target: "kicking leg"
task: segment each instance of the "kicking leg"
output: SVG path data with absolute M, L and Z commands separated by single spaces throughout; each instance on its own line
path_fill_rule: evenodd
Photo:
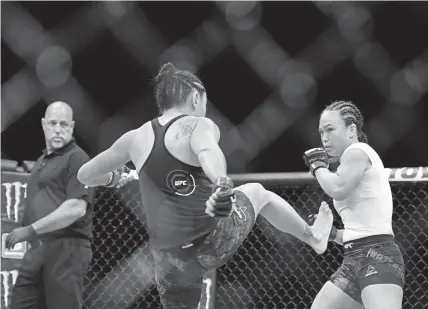
M 322 254 L 326 250 L 329 236 L 333 221 L 333 215 L 327 204 L 323 203 L 320 208 L 318 215 L 313 225 L 309 226 L 300 216 L 289 203 L 275 193 L 267 190 L 261 185 L 257 183 L 250 183 L 235 188 L 244 193 L 252 203 L 256 216 L 260 213 L 264 217 L 274 226 L 281 231 L 292 235 L 311 246 L 318 254 Z
M 260 214 L 265 217 L 268 221 L 278 229 L 286 233 L 290 233 L 297 238 L 311 246 L 318 254 L 324 253 L 327 247 L 329 235 L 332 227 L 333 219 L 333 215 L 327 204 L 323 202 L 320 208 L 316 219 L 313 225 L 309 226 L 300 216 L 288 202 L 273 192 L 267 191 L 268 203 L 261 209 Z

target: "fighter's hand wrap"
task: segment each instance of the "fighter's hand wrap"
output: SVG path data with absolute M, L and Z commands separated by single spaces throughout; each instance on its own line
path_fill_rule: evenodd
M 214 192 L 216 192 L 218 197 L 214 207 L 214 211 L 215 217 L 220 218 L 224 218 L 230 215 L 232 211 L 233 205 L 236 201 L 236 197 L 232 187 L 234 187 L 232 179 L 228 177 L 220 177 L 216 179 L 214 188 Z
M 128 168 L 125 164 L 124 169 L 119 181 L 118 182 L 115 187 L 118 188 L 120 188 L 124 186 L 128 183 L 139 178 L 136 171 L 129 168 Z
M 108 182 L 103 186 L 105 187 L 113 187 L 117 185 L 121 178 L 122 174 L 124 170 L 124 167 L 123 167 L 111 172 L 110 173 L 110 178 Z
M 310 172 L 315 176 L 315 173 L 317 169 L 322 168 L 328 168 L 329 164 L 328 156 L 327 153 L 324 148 L 315 148 L 308 150 L 304 153 L 303 158 L 306 165 L 310 168 Z

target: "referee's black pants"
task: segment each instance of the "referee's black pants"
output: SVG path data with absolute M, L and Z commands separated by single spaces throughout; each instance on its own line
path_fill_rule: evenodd
M 14 309 L 78 309 L 82 308 L 83 278 L 90 264 L 92 257 L 92 253 L 89 239 L 70 237 L 60 237 L 62 238 L 45 239 L 37 240 L 30 242 L 31 248 L 26 252 L 19 268 L 19 272 L 18 277 L 12 291 L 12 297 L 9 308 Z

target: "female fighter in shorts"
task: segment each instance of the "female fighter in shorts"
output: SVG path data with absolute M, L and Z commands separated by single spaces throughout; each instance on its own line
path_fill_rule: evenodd
M 332 229 L 332 237 L 336 243 L 344 245 L 344 259 L 342 265 L 324 286 L 315 298 L 312 309 L 375 309 L 400 309 L 402 305 L 404 278 L 404 264 L 402 255 L 394 239 L 392 224 L 393 201 L 389 182 L 382 161 L 378 155 L 367 143 L 367 139 L 362 130 L 363 124 L 363 116 L 357 107 L 352 102 L 338 101 L 328 106 L 320 115 L 319 130 L 324 148 L 317 148 L 305 151 L 304 160 L 326 194 L 333 198 L 334 205 L 344 224 L 344 230 Z M 328 155 L 340 158 L 340 164 L 335 174 L 328 170 Z
M 220 134 L 218 127 L 210 119 L 205 118 L 207 99 L 204 85 L 194 74 L 176 68 L 170 64 L 165 64 L 156 78 L 156 101 L 162 115 L 123 135 L 109 148 L 81 167 L 78 174 L 78 180 L 89 186 L 115 186 L 121 177 L 119 169 L 127 162 L 132 161 L 138 173 L 142 202 L 146 212 L 150 245 L 155 261 L 155 277 L 163 308 L 197 308 L 201 295 L 203 275 L 209 270 L 222 265 L 227 262 L 250 232 L 258 214 L 263 215 L 270 223 L 283 232 L 289 233 L 308 244 L 319 254 L 325 252 L 332 225 L 333 216 L 327 204 L 322 204 L 316 222 L 310 227 L 285 200 L 255 183 L 246 184 L 235 188 L 227 174 L 225 157 L 218 145 Z

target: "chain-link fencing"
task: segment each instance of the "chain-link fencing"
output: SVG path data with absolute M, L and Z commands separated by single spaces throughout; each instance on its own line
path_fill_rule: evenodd
M 217 289 L 216 308 L 220 309 L 230 308 L 251 309 L 255 308 L 300 309 L 309 308 L 314 298 L 323 285 L 339 267 L 343 258 L 342 247 L 331 242 L 325 255 L 319 256 L 308 246 L 291 236 L 280 232 L 273 227 L 263 218 L 259 217 L 253 231 L 239 251 L 228 264 L 219 269 L 217 275 Z M 403 309 L 425 308 L 428 304 L 427 290 L 428 292 L 427 255 L 428 239 L 427 235 L 428 227 L 428 184 L 412 182 L 392 183 L 394 206 L 393 226 L 397 241 L 404 256 L 406 264 L 406 271 Z M 267 187 L 289 201 L 303 218 L 308 218 L 309 214 L 317 212 L 321 201 L 328 201 L 332 206 L 332 202 L 317 185 L 277 185 Z M 335 212 L 335 226 L 342 227 Z
M 326 253 L 320 256 L 315 254 L 310 247 L 302 243 L 290 235 L 279 232 L 260 216 L 253 230 L 247 239 L 229 263 L 217 270 L 215 308 L 219 309 L 234 308 L 238 309 L 273 308 L 303 309 L 308 308 L 319 290 L 339 266 L 343 258 L 341 246 L 330 244 Z M 91 309 L 106 308 L 161 308 L 152 270 L 153 261 L 149 251 L 144 209 L 140 202 L 138 183 L 132 182 L 119 189 L 99 189 L 96 196 L 94 223 L 94 239 L 93 244 L 94 254 L 92 266 L 86 277 L 85 308 Z M 426 293 L 428 289 L 427 259 L 428 235 L 428 182 L 400 181 L 391 183 L 394 199 L 394 231 L 406 262 L 406 283 L 404 295 L 404 309 L 421 309 L 428 304 Z M 328 201 L 332 205 L 331 201 L 318 186 L 297 180 L 290 180 L 285 184 L 271 180 L 265 187 L 275 192 L 290 202 L 301 216 L 307 219 L 310 213 L 316 213 L 322 200 Z M 336 213 L 336 227 L 342 227 Z

